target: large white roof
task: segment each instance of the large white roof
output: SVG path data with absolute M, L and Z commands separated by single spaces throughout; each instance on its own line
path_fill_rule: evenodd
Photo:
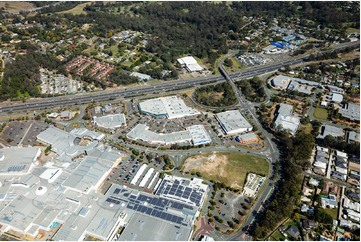
M 98 184 L 104 176 L 104 175 L 108 173 L 113 166 L 114 166 L 116 161 L 120 158 L 120 155 L 113 151 L 109 150 L 103 152 L 106 153 L 109 158 L 104 157 L 104 155 L 99 156 L 99 155 L 90 152 L 86 158 L 82 160 L 78 166 L 66 180 L 61 184 L 64 186 L 83 193 L 88 193 L 92 189 L 96 189 Z M 112 153 L 112 158 L 108 155 Z
M 99 117 L 94 116 L 94 123 L 100 127 L 102 127 L 108 129 L 112 129 L 121 127 L 126 125 L 126 119 L 124 114 L 113 114 L 111 115 L 110 115 Z
M 276 128 L 279 124 L 284 130 L 289 130 L 291 134 L 295 135 L 296 132 L 300 123 L 300 119 L 298 117 L 292 116 L 286 116 L 279 114 L 276 119 L 275 124 Z
M 188 56 L 186 57 L 185 57 L 177 59 L 178 62 L 182 65 L 184 65 L 189 72 L 200 71 L 204 70 L 203 69 L 192 56 Z
M 332 101 L 337 103 L 341 103 L 343 100 L 343 95 L 341 94 L 336 93 L 332 93 Z
M 226 131 L 227 134 L 238 133 L 244 132 L 249 130 L 252 129 L 252 125 L 248 122 L 238 110 L 230 110 L 232 111 L 221 112 L 216 115 L 218 119 L 221 123 L 222 128 Z
M 187 129 L 192 137 L 193 143 L 195 145 L 207 144 L 211 142 L 211 139 L 209 135 L 203 125 L 195 125 L 187 127 Z
M 138 140 L 138 139 L 149 143 L 158 144 L 163 144 L 165 145 L 182 143 L 194 141 L 193 142 L 194 145 L 206 144 L 211 142 L 211 138 L 209 136 L 207 132 L 202 125 L 195 125 L 187 127 L 187 130 L 169 133 L 157 133 L 149 130 L 149 127 L 143 124 L 139 124 L 127 134 L 128 139 Z
M 138 124 L 137 126 L 130 131 L 126 136 L 130 139 L 137 140 L 139 139 L 146 142 L 151 143 L 166 144 L 164 145 L 180 143 L 189 142 L 191 141 L 192 137 L 188 131 L 180 131 L 166 134 L 160 133 L 156 133 L 147 129 L 149 129 L 149 127 L 143 124 Z
M 8 147 L 6 148 L 0 149 L 0 174 L 21 174 L 28 173 L 33 163 L 41 153 L 40 149 L 36 147 Z
M 170 119 L 179 118 L 196 115 L 200 114 L 200 112 L 199 111 L 192 108 L 188 107 L 182 99 L 176 96 L 170 96 L 168 97 L 164 97 L 147 100 L 139 103 L 139 107 L 143 112 L 148 113 L 155 116 L 166 116 Z
M 98 142 L 94 141 L 85 146 L 78 145 L 76 142 L 76 138 L 80 136 L 81 137 L 86 134 L 90 136 L 96 136 L 96 138 L 101 138 L 102 134 L 92 131 L 87 131 L 85 134 L 82 129 L 75 131 L 71 131 L 74 133 L 69 133 L 60 129 L 53 127 L 49 127 L 49 128 L 40 133 L 37 137 L 38 141 L 52 146 L 52 150 L 60 156 L 65 159 L 65 157 L 68 161 L 72 158 L 82 153 L 86 150 L 87 151 L 91 150 L 97 146 Z

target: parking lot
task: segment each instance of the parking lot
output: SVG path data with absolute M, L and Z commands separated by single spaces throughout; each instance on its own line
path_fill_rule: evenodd
M 128 156 L 113 170 L 108 178 L 107 183 L 114 183 L 122 185 L 127 185 L 128 187 L 140 189 L 147 191 L 152 190 L 155 186 L 158 179 L 154 179 L 156 180 L 148 190 L 147 188 L 150 183 L 156 172 L 160 172 L 164 164 L 163 162 L 159 163 L 156 158 L 156 157 L 149 162 L 147 158 L 143 154 L 139 154 L 139 156 Z M 155 168 L 151 178 L 144 187 L 139 187 L 140 182 L 150 168 Z M 135 185 L 130 184 L 137 173 L 140 168 L 143 164 L 147 164 L 147 167 L 140 177 Z M 142 159 L 143 156 L 143 162 Z
M 7 124 L 6 128 L 3 131 L 0 136 L 1 142 L 4 144 L 17 146 L 15 145 L 35 145 L 36 141 L 36 136 L 42 131 L 46 129 L 47 126 L 48 125 L 42 122 L 30 121 L 22 122 L 14 121 L 16 122 L 11 122 Z
M 223 223 L 218 222 L 214 219 L 216 226 L 219 226 L 223 230 L 231 229 L 228 223 L 229 222 L 235 223 L 236 219 L 240 221 L 242 220 L 242 217 L 245 212 L 250 206 L 250 200 L 239 194 L 236 194 L 228 191 L 222 190 L 217 193 L 214 200 L 216 203 L 214 211 L 210 211 L 213 217 L 217 217 L 221 219 Z

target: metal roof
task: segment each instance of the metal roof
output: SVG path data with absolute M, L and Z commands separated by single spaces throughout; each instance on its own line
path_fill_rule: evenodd
M 164 97 L 147 100 L 139 103 L 140 110 L 146 113 L 157 116 L 166 116 L 170 119 L 187 117 L 188 116 L 199 115 L 200 113 L 198 110 L 188 107 L 182 99 L 176 96 L 167 96 L 169 97 Z
M 40 149 L 36 147 L 7 147 L 0 150 L 0 174 L 7 174 L 24 173 L 28 173 L 33 163 L 36 159 L 41 153 Z
M 230 110 L 232 111 L 227 111 L 219 113 L 216 115 L 218 119 L 221 123 L 223 128 L 227 134 L 232 133 L 240 133 L 253 128 L 252 126 L 240 112 L 239 110 Z
M 111 115 L 110 115 L 99 117 L 94 116 L 94 123 L 100 127 L 102 127 L 108 129 L 112 129 L 121 127 L 126 125 L 126 119 L 124 114 L 113 114 Z
M 191 235 L 192 227 L 188 226 L 179 226 L 157 218 L 143 215 L 138 213 L 136 213 L 133 217 L 120 236 L 118 240 L 121 241 L 188 241 Z

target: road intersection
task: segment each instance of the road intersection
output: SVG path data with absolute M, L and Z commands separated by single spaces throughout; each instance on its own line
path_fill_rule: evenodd
M 250 104 L 239 91 L 234 82 L 234 79 L 244 79 L 259 75 L 265 74 L 277 70 L 286 65 L 296 65 L 304 62 L 310 56 L 304 56 L 268 65 L 251 68 L 238 72 L 228 74 L 222 64 L 226 56 L 221 59 L 218 66 L 223 75 L 189 79 L 164 82 L 165 83 L 129 88 L 123 88 L 115 90 L 90 93 L 83 95 L 75 95 L 63 97 L 37 99 L 24 103 L 0 106 L 0 113 L 33 109 L 47 108 L 53 106 L 60 106 L 85 103 L 125 97 L 141 96 L 154 93 L 177 90 L 220 81 L 227 80 L 231 85 L 237 97 L 238 103 L 235 107 L 249 114 L 252 119 L 252 123 L 256 126 L 264 138 L 265 142 L 264 148 L 260 150 L 251 150 L 226 146 L 208 147 L 190 149 L 186 151 L 182 150 L 162 150 L 126 143 L 124 143 L 125 147 L 158 154 L 165 154 L 182 157 L 182 159 L 188 156 L 204 152 L 225 151 L 241 152 L 264 157 L 269 161 L 269 176 L 265 183 L 263 192 L 259 195 L 253 206 L 250 210 L 247 217 L 243 222 L 242 227 L 238 232 L 232 235 L 223 235 L 216 231 L 211 234 L 223 240 L 245 240 L 250 239 L 246 232 L 254 221 L 256 216 L 263 208 L 263 204 L 270 196 L 274 190 L 276 182 L 269 179 L 272 175 L 274 165 L 279 158 L 279 152 L 276 145 L 272 140 L 273 136 L 264 129 L 257 118 L 254 110 Z M 348 43 L 342 44 L 334 48 L 334 50 L 345 48 L 345 47 L 359 45 L 359 41 L 355 43 Z M 108 138 L 116 143 L 120 141 L 115 135 Z

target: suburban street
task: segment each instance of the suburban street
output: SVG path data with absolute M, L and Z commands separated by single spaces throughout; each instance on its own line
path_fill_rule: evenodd
M 56 106 L 75 105 L 97 101 L 110 100 L 118 98 L 140 97 L 146 94 L 157 94 L 161 95 L 165 92 L 173 92 L 177 90 L 224 81 L 225 79 L 230 83 L 239 103 L 230 107 L 235 108 L 247 115 L 253 125 L 257 127 L 258 131 L 264 139 L 264 147 L 259 150 L 252 150 L 241 148 L 222 146 L 195 148 L 187 150 L 161 150 L 123 142 L 118 139 L 119 134 L 110 135 L 106 138 L 112 142 L 123 144 L 125 148 L 132 148 L 144 152 L 162 155 L 166 154 L 172 157 L 175 162 L 175 167 L 177 167 L 189 156 L 206 152 L 222 152 L 222 151 L 247 153 L 258 156 L 264 157 L 269 163 L 269 174 L 257 199 L 242 222 L 242 227 L 235 234 L 229 235 L 225 235 L 215 230 L 210 235 L 217 239 L 224 240 L 249 240 L 248 230 L 254 221 L 258 213 L 262 211 L 264 203 L 271 195 L 275 188 L 276 180 L 271 180 L 274 165 L 279 158 L 279 151 L 276 145 L 272 140 L 273 136 L 263 128 L 256 115 L 254 107 L 251 102 L 247 101 L 237 87 L 234 81 L 238 79 L 245 79 L 264 74 L 276 71 L 286 65 L 297 65 L 306 62 L 309 55 L 303 56 L 272 64 L 253 67 L 239 72 L 231 73 L 227 73 L 222 63 L 228 55 L 220 59 L 218 63 L 218 68 L 222 74 L 217 76 L 213 75 L 207 77 L 175 80 L 149 85 L 127 88 L 123 87 L 116 90 L 95 92 L 79 95 L 70 95 L 61 97 L 37 99 L 32 99 L 25 103 L 2 103 L 0 109 L 0 113 L 4 113 L 27 110 L 47 108 Z M 345 43 L 338 45 L 331 50 L 323 51 L 326 52 L 352 46 L 358 46 L 359 42 Z M 75 121 L 78 122 L 84 114 L 83 107 Z M 267 91 L 267 97 L 265 102 L 269 101 L 270 95 Z M 311 118 L 313 110 L 312 108 L 308 111 Z M 196 106 L 200 105 L 191 100 Z M 209 107 L 200 107 L 204 109 Z M 207 221 L 202 221 L 203 224 Z

